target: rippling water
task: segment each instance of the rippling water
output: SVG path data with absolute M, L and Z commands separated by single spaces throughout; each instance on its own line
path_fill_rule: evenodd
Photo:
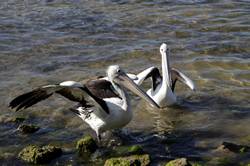
M 178 83 L 177 90 L 179 106 L 159 112 L 155 112 L 141 101 L 139 106 L 134 106 L 134 119 L 125 129 L 128 137 L 126 144 L 140 143 L 151 155 L 154 163 L 163 163 L 170 159 L 178 157 L 186 157 L 209 164 L 216 165 L 214 149 L 223 141 L 229 141 L 241 144 L 250 145 L 250 101 L 250 1 L 239 1 L 227 0 L 215 1 L 211 0 L 175 1 L 163 1 L 118 0 L 89 1 L 75 0 L 68 1 L 54 0 L 42 0 L 38 1 L 30 0 L 21 1 L 15 0 L 0 2 L 0 121 L 0 161 L 7 164 L 21 164 L 14 156 L 29 143 L 42 144 L 53 143 L 62 146 L 66 149 L 73 149 L 75 142 L 84 134 L 92 131 L 78 118 L 66 110 L 72 104 L 62 98 L 54 97 L 20 113 L 16 113 L 7 108 L 9 101 L 14 97 L 33 88 L 50 83 L 55 83 L 65 80 L 80 80 L 96 75 L 103 75 L 108 65 L 113 64 L 118 64 L 130 72 L 138 72 L 145 68 L 152 66 L 160 66 L 159 46 L 164 41 L 171 47 L 171 65 L 180 70 L 192 78 L 197 86 L 197 91 L 193 92 Z M 27 122 L 43 127 L 39 132 L 31 135 L 23 135 L 16 131 L 18 125 L 8 122 L 8 118 L 22 116 L 27 118 Z M 79 164 L 74 153 L 66 153 L 55 162 L 62 164 Z M 250 155 L 246 154 L 242 156 L 232 156 L 233 160 L 244 163 L 250 162 Z M 170 143 L 171 139 L 175 139 L 175 143 Z

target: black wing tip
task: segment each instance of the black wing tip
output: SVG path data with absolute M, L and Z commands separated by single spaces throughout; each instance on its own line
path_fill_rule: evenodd
M 15 100 L 13 100 L 9 103 L 8 108 L 14 109 L 17 105 L 15 105 L 13 101 Z
M 7 107 L 15 111 L 16 112 L 17 112 L 21 109 L 15 108 L 18 106 L 14 106 L 10 105 Z
M 8 107 L 12 109 L 16 108 L 16 112 L 20 110 L 25 109 L 37 103 L 38 102 L 43 100 L 47 98 L 53 94 L 47 94 L 40 90 L 41 89 L 36 89 L 30 92 L 26 93 L 25 93 L 15 98 L 10 102 Z
M 18 108 L 22 103 L 23 102 L 19 101 L 21 96 L 23 95 L 19 96 L 18 96 L 15 98 L 10 102 L 8 107 L 12 109 L 15 109 L 16 112 L 21 109 L 19 108 Z
M 17 112 L 22 109 L 17 107 L 20 105 L 16 105 L 11 102 L 10 101 L 8 108 L 16 110 L 14 111 Z
M 13 108 L 15 107 L 10 103 L 9 102 L 8 108 L 14 109 Z

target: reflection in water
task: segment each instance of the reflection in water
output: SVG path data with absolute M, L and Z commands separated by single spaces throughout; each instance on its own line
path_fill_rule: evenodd
M 226 140 L 241 144 L 249 144 L 250 107 L 249 102 L 250 94 L 249 35 L 249 2 L 228 0 L 222 1 L 201 0 L 189 1 L 180 0 L 176 1 L 126 1 L 75 1 L 67 2 L 51 0 L 33 1 L 29 0 L 23 1 L 12 0 L 0 2 L 0 112 L 0 162 L 16 165 L 20 164 L 15 155 L 25 146 L 29 144 L 46 144 L 53 143 L 61 145 L 65 149 L 74 149 L 75 141 L 85 134 L 91 132 L 81 121 L 67 110 L 72 104 L 63 99 L 55 97 L 53 100 L 45 101 L 29 109 L 16 114 L 7 108 L 9 101 L 14 97 L 37 86 L 60 82 L 66 80 L 82 80 L 92 76 L 105 74 L 104 70 L 111 64 L 118 64 L 131 73 L 135 73 L 152 66 L 160 67 L 159 45 L 165 41 L 171 48 L 170 62 L 172 66 L 180 70 L 195 82 L 198 90 L 194 93 L 178 82 L 176 89 L 179 106 L 156 112 L 142 101 L 138 102 L 137 98 L 133 97 L 134 108 L 134 119 L 126 128 L 124 143 L 129 144 L 137 143 L 142 144 L 151 155 L 154 162 L 159 163 L 175 157 L 189 157 L 208 161 L 217 155 L 212 152 L 221 142 Z M 15 131 L 19 124 L 11 122 L 10 118 L 19 116 L 26 117 L 25 123 L 34 124 L 41 127 L 41 131 L 27 136 Z M 79 159 L 72 152 L 54 161 L 63 165 L 68 164 L 76 164 Z M 247 163 L 247 154 L 238 159 Z

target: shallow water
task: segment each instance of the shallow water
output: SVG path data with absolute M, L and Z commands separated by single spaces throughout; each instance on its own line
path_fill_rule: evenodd
M 178 107 L 169 108 L 162 111 L 156 112 L 142 101 L 136 107 L 135 103 L 139 98 L 133 98 L 134 108 L 134 119 L 123 131 L 122 137 L 126 137 L 125 144 L 141 144 L 151 156 L 154 164 L 163 163 L 175 157 L 187 157 L 195 161 L 200 161 L 209 165 L 216 165 L 214 149 L 223 141 L 229 141 L 241 144 L 250 145 L 250 101 L 250 2 L 229 0 L 215 1 L 211 0 L 175 1 L 143 1 L 137 0 L 129 1 L 125 0 L 115 1 L 110 0 L 98 1 L 90 1 L 74 0 L 70 1 L 50 0 L 35 1 L 27 0 L 23 1 L 11 0 L 4 2 L 0 2 L 0 124 L 0 162 L 11 165 L 22 163 L 14 157 L 22 148 L 29 144 L 45 144 L 52 143 L 62 146 L 66 149 L 73 149 L 77 140 L 86 133 L 94 134 L 83 122 L 66 109 L 73 104 L 64 99 L 56 96 L 27 110 L 17 113 L 7 108 L 9 101 L 14 97 L 38 86 L 68 80 L 78 80 L 105 74 L 106 67 L 112 64 L 119 64 L 127 71 L 136 73 L 150 66 L 160 66 L 159 46 L 164 41 L 171 47 L 171 65 L 185 73 L 196 83 L 197 91 L 193 92 L 181 84 L 177 84 Z M 42 129 L 33 135 L 23 135 L 16 131 L 17 125 L 9 122 L 10 117 L 24 116 L 28 119 L 24 122 L 39 125 Z M 76 165 L 82 162 L 73 152 L 69 152 L 51 163 Z M 238 163 L 250 163 L 250 154 L 229 157 Z M 148 83 L 145 88 L 149 87 Z M 174 143 L 170 142 L 174 139 Z

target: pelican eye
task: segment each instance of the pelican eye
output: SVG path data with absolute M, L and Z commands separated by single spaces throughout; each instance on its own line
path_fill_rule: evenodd
M 120 73 L 122 71 L 119 69 L 117 69 L 117 72 Z

